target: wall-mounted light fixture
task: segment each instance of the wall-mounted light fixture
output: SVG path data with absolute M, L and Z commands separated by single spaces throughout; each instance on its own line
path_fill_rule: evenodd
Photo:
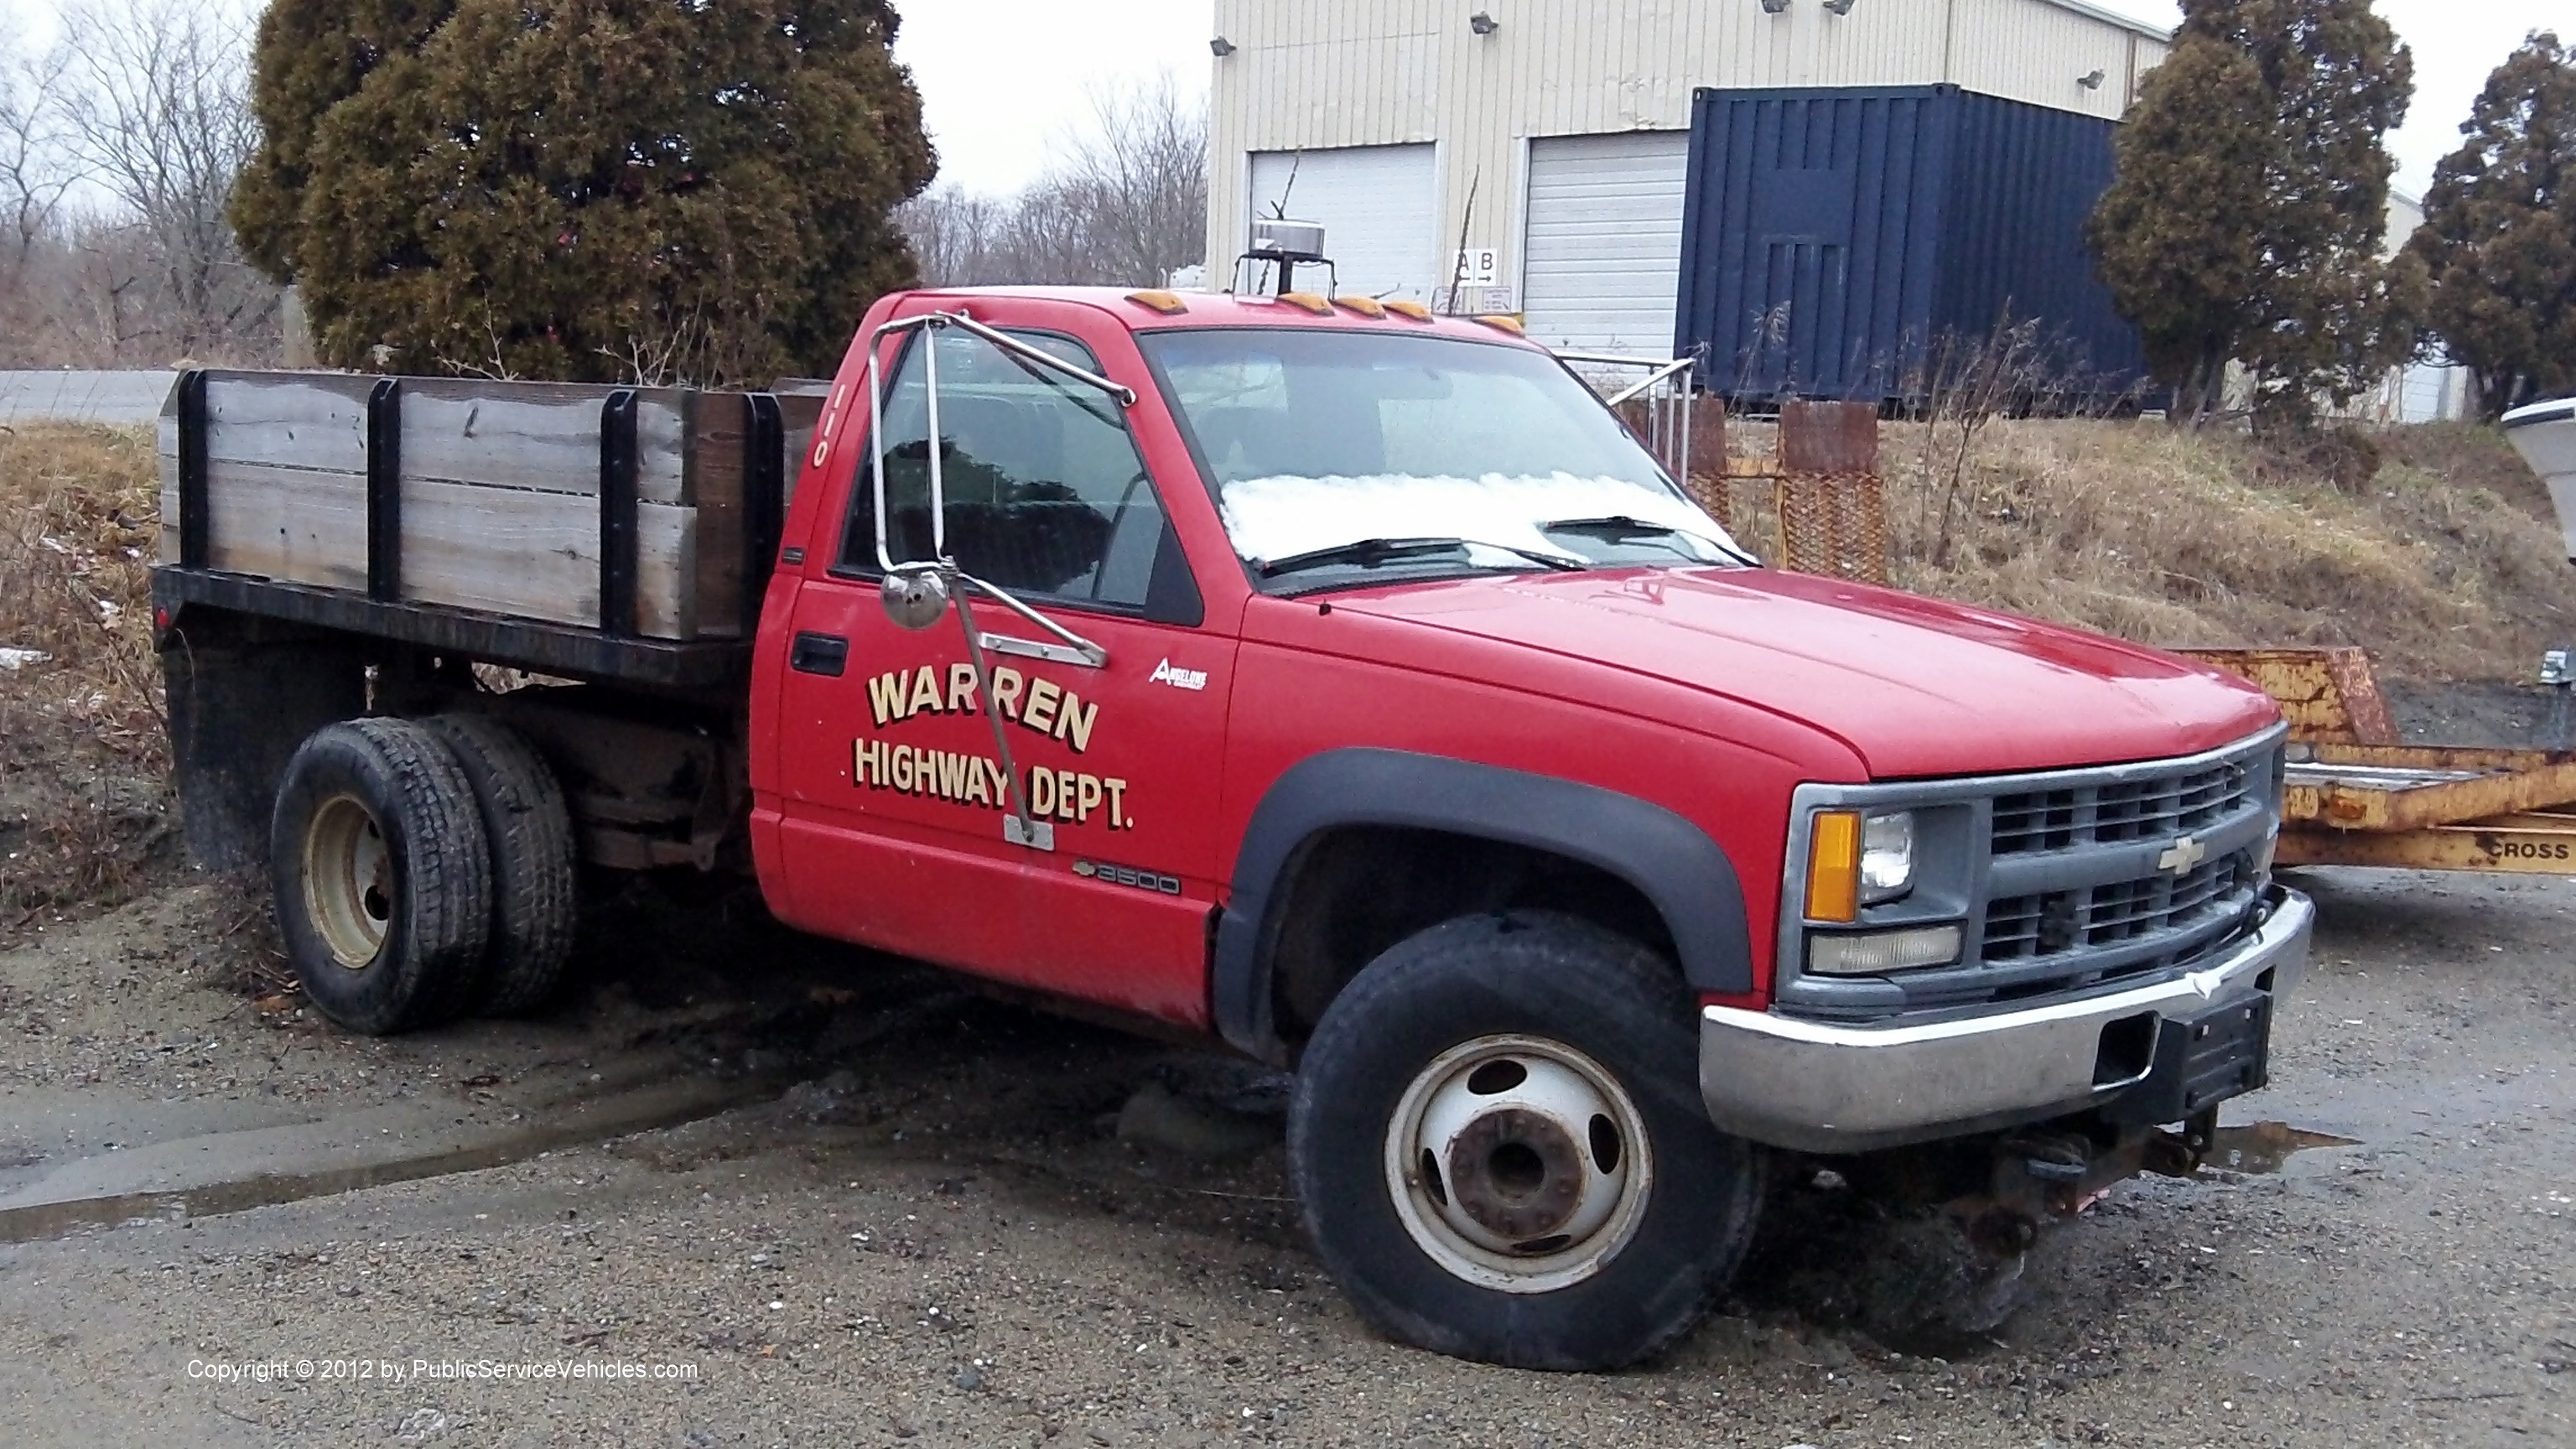
M 1785 13 L 1789 8 L 1790 0 L 1760 0 L 1762 8 L 1766 13 L 1774 15 Z
M 1848 16 L 1856 0 L 1823 0 L 1823 8 L 1828 12 L 1837 16 Z
M 2081 87 L 2090 90 L 2098 90 L 2106 82 L 2106 71 L 2098 68 L 2078 78 L 2076 83 Z
M 1223 58 L 1235 53 L 1237 47 L 1228 39 L 1220 35 L 1211 39 L 1209 43 L 1210 50 L 1215 57 Z
M 1490 36 L 1499 28 L 1498 23 L 1488 12 L 1480 10 L 1473 13 L 1469 18 L 1470 29 L 1478 36 Z

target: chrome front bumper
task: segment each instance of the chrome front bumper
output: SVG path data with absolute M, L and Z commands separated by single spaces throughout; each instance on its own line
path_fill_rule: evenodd
M 2286 995 L 2306 966 L 2314 907 L 2297 893 L 2275 888 L 2258 928 L 2202 968 L 2154 985 L 2037 1007 L 1916 1025 L 1844 1026 L 1719 1006 L 1705 1007 L 1701 1029 L 1700 1084 L 1711 1120 L 1730 1133 L 1770 1145 L 1811 1152 L 1854 1152 L 1948 1137 L 2073 1112 L 2111 1099 L 2145 1079 L 2145 1069 L 2104 1081 L 2105 1031 L 2144 1015 L 2183 1020 L 2250 992 Z

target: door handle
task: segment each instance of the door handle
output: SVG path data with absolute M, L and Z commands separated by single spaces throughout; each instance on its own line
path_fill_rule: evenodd
M 848 651 L 848 640 L 840 636 L 811 632 L 800 632 L 795 637 L 791 648 L 789 663 L 792 670 L 828 677 L 839 677 L 844 674 Z

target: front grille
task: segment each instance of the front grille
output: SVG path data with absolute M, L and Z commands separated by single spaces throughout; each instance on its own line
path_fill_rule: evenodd
M 1997 857 L 2182 835 L 2223 819 L 2242 807 L 2260 783 L 2260 774 L 2248 767 L 2258 762 L 2241 758 L 2168 775 L 2000 795 L 1994 800 L 1991 851 Z
M 2265 883 L 2261 865 L 2278 813 L 2283 748 L 2278 728 L 2233 747 L 2186 759 L 1842 791 L 1801 789 L 1809 805 L 1914 810 L 1919 840 L 1955 843 L 1919 864 L 1916 894 L 1882 913 L 1863 911 L 1861 928 L 1894 927 L 1956 901 L 1969 948 L 1958 963 L 1847 981 L 1799 972 L 1776 993 L 1780 1010 L 1832 1019 L 1874 1020 L 1909 1012 L 1958 1010 L 2076 994 L 2189 968 L 2234 937 L 2252 918 Z M 1813 931 L 1790 922 L 1783 945 L 1803 958 Z
M 2179 877 L 2166 874 L 2064 891 L 1999 899 L 1989 903 L 1982 938 L 1982 957 L 1988 963 L 2032 960 L 2088 948 L 2107 947 L 2171 932 L 2186 931 L 2214 912 L 2230 908 L 2232 896 L 2250 882 L 2254 862 L 2242 853 L 2204 864 Z M 2151 957 L 2143 970 L 2166 963 Z

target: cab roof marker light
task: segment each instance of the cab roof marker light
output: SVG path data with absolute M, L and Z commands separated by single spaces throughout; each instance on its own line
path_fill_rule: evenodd
M 1301 292 L 1286 292 L 1278 295 L 1278 301 L 1318 316 L 1330 316 L 1333 311 L 1333 303 L 1316 294 Z
M 1811 820 L 1804 911 L 1807 920 L 1832 923 L 1850 923 L 1858 920 L 1862 817 L 1855 811 L 1820 811 Z
M 1472 320 L 1479 324 L 1517 336 L 1526 336 L 1524 324 L 1517 317 L 1504 314 L 1477 315 Z
M 1336 305 L 1350 310 L 1362 316 L 1381 320 L 1390 309 L 1375 298 L 1361 295 L 1334 297 Z
M 1162 289 L 1146 289 L 1129 294 L 1126 300 L 1163 316 L 1185 315 L 1189 309 L 1186 302 L 1175 292 Z
M 1418 302 L 1407 300 L 1389 300 L 1382 304 L 1385 311 L 1419 323 L 1429 323 L 1435 320 L 1434 315 L 1426 306 Z

